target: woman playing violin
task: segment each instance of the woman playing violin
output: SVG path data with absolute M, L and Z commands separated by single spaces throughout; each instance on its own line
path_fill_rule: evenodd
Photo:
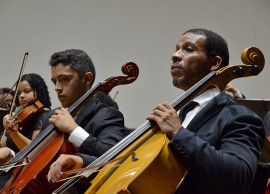
M 35 138 L 42 128 L 42 120 L 45 116 L 49 109 L 50 111 L 51 103 L 47 86 L 45 82 L 41 76 L 37 74 L 32 73 L 28 74 L 24 74 L 18 86 L 18 99 L 21 110 L 15 115 L 6 115 L 3 119 L 3 124 L 6 131 L 1 140 L 0 157 L 0 165 L 6 162 L 13 157 L 16 153 L 24 148 L 31 143 L 31 140 Z M 39 104 L 38 108 L 33 108 L 33 106 L 38 103 Z M 31 112 L 28 108 L 36 112 Z M 2 179 L 0 182 L 3 183 Z

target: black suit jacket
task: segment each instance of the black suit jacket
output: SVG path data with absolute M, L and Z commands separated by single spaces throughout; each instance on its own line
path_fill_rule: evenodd
M 265 136 L 265 132 L 263 122 L 255 113 L 245 107 L 234 102 L 223 92 L 214 98 L 197 114 L 186 128 L 182 127 L 169 144 L 172 150 L 188 168 L 188 173 L 183 182 L 176 193 L 187 194 L 185 193 L 196 194 L 213 193 L 217 194 L 221 193 L 236 194 L 246 193 L 252 184 L 256 171 L 260 154 Z
M 270 111 L 268 111 L 267 114 L 266 114 L 264 119 L 266 132 L 266 136 L 269 136 L 270 134 Z
M 108 150 L 125 137 L 126 129 L 124 125 L 124 118 L 121 112 L 118 110 L 101 102 L 100 100 L 94 97 L 85 105 L 76 117 L 75 120 L 76 123 L 89 133 L 88 137 L 81 145 L 78 149 L 78 153 L 73 154 L 80 155 L 84 160 L 84 166 L 86 166 L 93 162 L 96 158 L 100 156 Z M 49 112 L 43 121 L 43 131 L 49 124 L 49 119 L 54 113 L 55 109 Z
M 81 145 L 78 149 L 79 153 L 80 153 L 84 160 L 84 165 L 88 165 L 93 162 L 96 158 L 100 156 L 112 147 L 117 143 L 124 138 L 125 134 L 124 118 L 121 112 L 116 109 L 104 104 L 97 99 L 93 97 L 83 108 L 75 119 L 76 123 L 89 133 L 88 137 Z

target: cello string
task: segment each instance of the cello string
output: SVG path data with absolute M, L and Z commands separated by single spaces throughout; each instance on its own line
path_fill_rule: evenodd
M 111 149 L 106 152 L 89 165 L 88 167 L 100 164 L 110 160 L 112 158 L 116 156 L 121 151 L 134 141 L 154 125 L 154 122 L 147 121 L 144 123 L 132 132 L 118 143 L 113 147 L 115 149 L 111 150 Z M 98 170 L 98 168 L 92 168 L 92 169 L 82 172 L 81 172 L 72 179 L 61 186 L 60 185 L 59 189 L 65 189 L 65 187 L 69 186 L 68 189 L 71 185 L 75 183 L 71 181 L 74 181 L 75 177 L 81 176 L 88 177 L 92 174 Z M 172 106 L 175 107 L 180 104 L 182 100 L 188 97 L 189 97 L 191 92 L 186 92 L 178 98 L 172 102 Z M 213 76 L 211 73 L 211 76 L 207 76 L 206 80 Z
M 154 126 L 155 122 L 145 121 L 144 123 L 127 136 L 113 147 L 115 149 L 111 150 L 111 149 L 106 152 L 89 165 L 90 166 L 97 164 L 100 164 L 110 160 L 112 158 L 116 156 L 121 151 L 147 131 Z M 191 92 L 186 92 L 178 98 L 172 102 L 172 106 L 176 108 L 178 108 L 179 104 L 181 104 L 182 100 L 188 97 L 189 97 Z M 98 168 L 94 168 L 89 170 L 82 172 L 75 176 L 81 176 L 88 177 L 92 174 L 98 170 Z M 64 189 L 67 185 L 74 184 L 71 182 L 75 179 L 70 179 L 70 182 L 67 182 L 58 188 Z M 206 80 L 211 79 L 215 74 L 216 73 L 212 73 L 203 80 Z
M 100 164 L 108 161 L 112 158 L 114 157 L 122 150 L 132 142 L 136 140 L 139 136 L 149 129 L 153 124 L 153 122 L 145 121 L 143 124 L 133 131 L 127 136 L 115 145 L 113 151 L 109 150 L 102 155 L 89 165 L 87 167 Z M 74 179 L 70 179 L 59 187 L 53 192 L 53 194 L 57 194 L 57 193 L 61 194 L 77 182 L 80 179 L 72 178 Z M 95 168 L 82 172 L 78 173 L 77 178 L 81 175 L 86 178 L 90 176 L 91 174 L 95 173 L 98 169 L 99 168 Z
M 118 157 L 112 160 L 110 160 L 107 162 L 102 163 L 95 165 L 83 168 L 80 168 L 67 171 L 63 172 L 62 176 L 63 175 L 68 175 L 73 174 L 84 171 L 99 167 L 101 167 L 113 162 L 123 159 L 123 158 L 126 159 L 131 155 L 134 157 L 134 155 L 136 155 L 134 151 L 130 151 L 132 152 L 129 152 L 126 154 L 120 157 Z
M 56 184 L 58 182 L 62 182 L 63 181 L 72 179 L 80 177 L 81 178 L 85 176 L 82 174 L 78 174 L 73 176 L 72 176 L 58 180 L 57 182 L 56 180 Z M 115 168 L 120 166 L 122 164 L 116 164 L 118 165 L 113 165 L 112 168 Z M 102 169 L 98 169 L 94 172 L 98 172 Z M 63 174 L 65 173 L 64 171 Z M 105 163 L 104 165 L 106 165 Z
M 193 98 L 199 93 L 206 89 L 205 87 L 203 88 L 201 88 L 201 83 L 199 83 L 198 87 L 196 87 L 192 93 L 195 92 L 195 93 L 197 92 L 198 93 L 193 96 L 190 91 L 189 93 L 185 95 L 185 99 L 184 97 L 183 99 L 181 95 L 180 98 L 174 101 L 172 104 L 175 109 L 181 109 L 179 108 L 181 105 L 182 107 L 185 102 L 185 100 L 187 101 Z M 223 75 L 224 81 L 222 82 L 219 81 L 223 81 L 217 78 L 217 80 L 215 79 L 212 80 L 217 81 L 216 85 L 215 83 L 214 85 L 218 87 L 221 91 L 225 84 L 224 82 L 231 80 L 229 79 L 234 79 L 239 77 L 236 73 L 235 75 L 235 71 L 231 71 L 233 72 L 227 72 L 230 74 Z M 97 160 L 99 161 L 111 155 L 115 155 L 113 153 L 106 155 L 109 152 L 106 152 L 104 156 L 104 154 L 100 157 L 97 159 L 91 164 L 89 165 L 95 164 Z M 214 84 L 211 82 L 212 77 L 222 73 L 222 70 L 224 69 L 219 70 L 216 75 L 216 72 L 213 72 L 213 75 L 209 76 L 210 81 L 210 84 Z M 107 151 L 110 151 L 116 148 L 114 147 L 122 147 L 117 144 L 116 145 L 112 147 L 113 148 Z M 121 143 L 125 143 L 125 139 L 126 140 L 129 138 L 124 138 L 123 141 L 118 142 Z M 246 73 L 248 74 L 244 76 L 250 76 L 250 73 Z M 254 75 L 257 75 L 258 73 L 256 74 L 252 72 L 250 72 Z M 206 83 L 209 84 L 208 82 L 209 80 L 206 80 Z M 264 57 L 263 60 L 263 64 L 261 65 L 264 65 Z M 246 64 L 243 60 L 242 58 L 242 61 Z M 232 68 L 228 67 L 231 69 L 234 69 Z M 241 67 L 242 69 L 245 67 Z M 247 71 L 245 72 L 249 72 L 251 71 Z M 137 131 L 137 130 L 138 129 L 134 130 Z M 130 133 L 133 134 L 133 133 L 134 132 Z M 257 62 L 256 60 L 255 62 Z M 238 65 L 237 66 L 238 68 Z
M 110 160 L 110 159 L 114 157 L 121 151 L 125 148 L 132 142 L 134 141 L 149 129 L 153 127 L 154 123 L 154 122 L 147 121 L 144 123 L 127 136 L 125 138 L 115 145 L 113 150 L 109 150 L 102 155 L 98 158 L 92 163 L 87 167 L 92 166 L 98 165 Z M 92 174 L 98 170 L 98 168 L 94 168 L 94 167 L 86 171 L 82 172 L 72 178 L 75 178 L 79 176 L 81 177 L 81 175 L 85 177 L 89 177 Z M 172 106 L 175 107 L 180 104 L 180 103 L 182 100 L 190 95 L 190 92 L 187 92 L 172 102 Z M 67 185 L 72 184 L 72 180 L 71 178 L 70 180 L 71 182 L 67 182 L 58 188 L 64 189 L 66 186 Z M 207 80 L 211 78 L 215 73 L 211 74 L 205 78 Z
M 32 140 L 31 144 L 28 146 L 23 150 L 18 152 L 13 159 L 10 160 L 7 164 L 15 163 L 18 161 L 19 161 L 24 158 L 24 157 L 38 146 L 42 140 L 43 140 L 48 136 L 50 135 L 54 128 L 54 125 L 51 124 L 47 126 L 36 138 Z M 100 82 L 99 82 L 90 90 L 86 93 L 89 95 L 94 91 L 100 86 L 104 83 Z M 80 105 L 77 104 L 79 104 L 77 100 L 74 104 L 74 106 L 69 107 L 69 112 L 71 112 L 76 108 L 72 108 Z M 86 95 L 85 95 L 80 98 L 81 99 L 85 99 L 86 97 Z
M 78 105 L 74 106 L 73 105 L 74 111 L 73 109 L 74 114 L 81 109 L 84 103 L 84 100 L 89 100 L 89 98 L 92 98 L 97 91 L 103 91 L 107 93 L 110 92 L 113 87 L 117 85 L 122 85 L 126 84 L 131 83 L 137 79 L 138 75 L 138 68 L 136 64 L 131 62 L 129 62 L 122 66 L 122 71 L 126 76 L 122 76 L 112 77 L 104 81 L 99 83 L 99 86 L 95 87 L 97 88 L 91 91 L 93 92 L 86 96 L 82 96 L 83 98 L 83 102 L 75 103 Z M 54 126 L 53 125 L 49 125 L 47 129 L 42 130 L 46 133 L 40 133 L 39 137 L 43 137 L 43 139 L 41 138 L 36 138 L 31 142 L 31 146 L 27 146 L 27 147 L 23 152 L 17 153 L 19 154 L 14 157 L 17 159 L 23 157 L 32 152 L 33 149 L 39 149 L 38 145 L 40 144 L 40 139 L 42 140 L 48 136 L 58 135 L 57 131 L 54 130 Z M 26 167 L 24 170 L 23 168 L 23 173 L 21 173 L 19 178 L 23 177 L 24 176 L 24 172 L 28 172 Z M 33 157 L 34 159 L 38 156 L 34 155 L 30 157 Z M 69 112 L 70 110 L 72 107 L 69 107 Z M 49 141 L 49 138 L 45 139 L 47 140 L 48 139 Z M 134 66 L 131 68 L 129 67 Z M 17 176 L 16 181 L 18 178 Z

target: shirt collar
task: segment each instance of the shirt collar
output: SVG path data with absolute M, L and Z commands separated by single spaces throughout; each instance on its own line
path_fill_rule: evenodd
M 220 93 L 220 92 L 218 88 L 214 88 L 210 89 L 202 93 L 198 96 L 193 99 L 193 101 L 197 102 L 201 105 L 200 106 L 204 107 L 209 101 Z

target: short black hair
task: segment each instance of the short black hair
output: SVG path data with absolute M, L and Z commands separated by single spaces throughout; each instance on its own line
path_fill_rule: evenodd
M 15 95 L 15 91 L 10 88 L 6 87 L 2 88 L 2 90 L 4 95 L 9 93 L 10 94 L 13 96 Z
M 219 68 L 221 68 L 229 65 L 229 52 L 227 43 L 225 39 L 218 34 L 210 30 L 205 29 L 201 28 L 196 28 L 188 30 L 182 34 L 184 35 L 188 33 L 192 33 L 205 36 L 206 37 L 205 46 L 206 53 L 208 57 L 213 56 L 219 56 L 222 58 L 222 62 Z
M 84 78 L 83 77 L 87 72 L 91 72 L 93 75 L 92 83 L 90 84 L 94 83 L 96 75 L 95 68 L 93 63 L 91 59 L 86 52 L 83 51 L 78 49 L 68 49 L 68 50 L 56 52 L 52 54 L 51 58 L 49 62 L 49 65 L 52 67 L 56 66 L 60 63 L 67 66 L 68 65 L 69 65 L 71 69 L 77 72 L 80 78 Z
M 0 103 L 3 103 L 5 97 L 9 94 L 13 96 L 13 99 L 15 95 L 15 91 L 12 89 L 8 87 L 5 87 L 1 88 L 1 89 L 3 93 L 3 97 L 4 98 L 0 99 Z M 15 100 L 15 105 L 18 106 L 19 104 L 17 97 Z

